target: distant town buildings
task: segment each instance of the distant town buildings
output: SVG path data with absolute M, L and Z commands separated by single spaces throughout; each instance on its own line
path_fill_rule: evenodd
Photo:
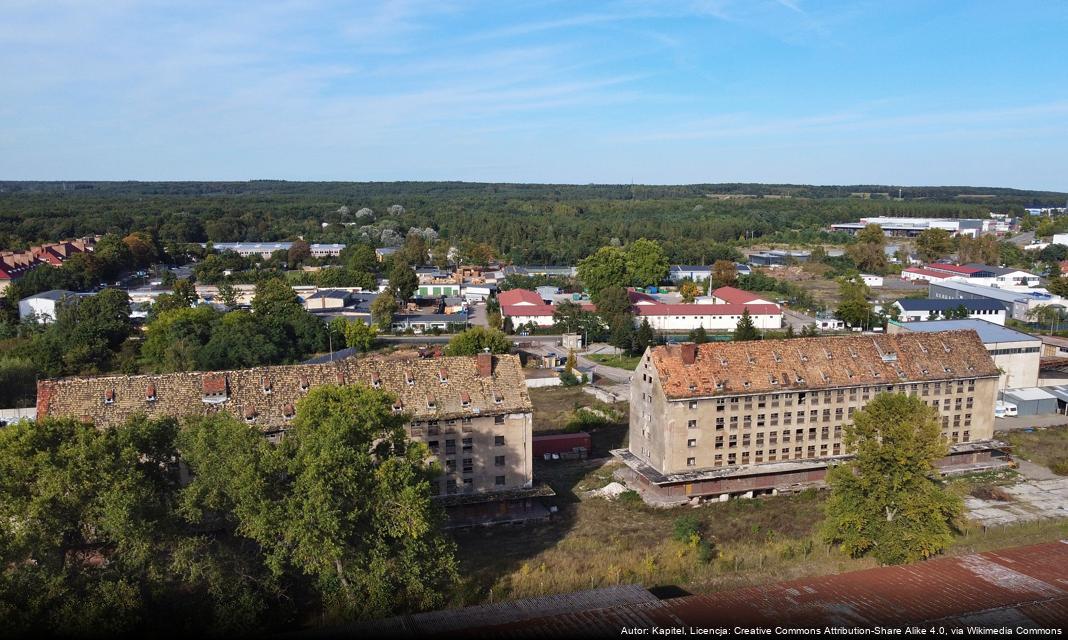
M 976 237 L 984 233 L 1006 233 L 1011 230 L 1006 220 L 990 219 L 922 218 L 880 217 L 863 217 L 857 222 L 831 224 L 831 230 L 854 235 L 868 225 L 875 224 L 881 227 L 885 235 L 897 237 L 914 237 L 926 230 L 935 228 L 944 229 L 952 235 L 962 235 Z
M 269 258 L 276 251 L 288 251 L 293 243 L 289 242 L 220 242 L 211 244 L 213 249 L 222 252 L 231 251 L 243 257 L 257 257 L 263 259 Z M 346 245 L 342 244 L 329 244 L 311 243 L 309 246 L 312 257 L 320 258 L 330 256 L 338 256 Z M 208 242 L 201 245 L 207 247 Z
M 60 266 L 75 254 L 92 251 L 96 242 L 96 238 L 91 236 L 77 239 L 66 240 L 34 246 L 24 251 L 0 251 L 0 293 L 7 289 L 10 284 L 37 267 L 44 265 L 56 267 Z
M 1000 373 L 975 331 L 952 332 L 851 336 L 657 346 L 647 350 L 635 371 L 631 388 L 629 449 L 613 451 L 635 473 L 640 487 L 665 501 L 771 492 L 820 481 L 833 461 L 849 455 L 842 442 L 843 426 L 879 392 L 912 394 L 940 411 L 943 434 L 952 446 L 944 465 L 976 465 L 992 460 L 993 415 Z
M 945 314 L 958 312 L 961 308 L 965 310 L 969 318 L 987 321 L 999 325 L 1004 325 L 1006 318 L 1006 307 L 1001 301 L 984 298 L 966 299 L 936 299 L 932 298 L 922 299 L 905 298 L 894 303 L 900 313 L 899 318 L 902 322 L 908 323 L 933 320 L 944 318 Z

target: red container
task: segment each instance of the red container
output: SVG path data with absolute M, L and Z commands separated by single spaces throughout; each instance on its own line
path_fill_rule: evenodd
M 532 439 L 532 454 L 536 457 L 541 457 L 545 454 L 570 454 L 577 448 L 584 448 L 587 454 L 591 448 L 591 437 L 589 433 L 583 432 L 549 435 L 534 435 Z

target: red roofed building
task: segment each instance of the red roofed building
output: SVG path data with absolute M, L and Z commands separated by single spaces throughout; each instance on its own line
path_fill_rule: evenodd
M 514 289 L 500 292 L 497 297 L 499 302 L 502 307 L 509 306 L 547 306 L 538 293 L 524 289 Z
M 748 310 L 755 327 L 759 329 L 782 329 L 782 310 L 777 304 L 671 304 L 639 305 L 632 308 L 637 320 L 647 320 L 653 328 L 660 331 L 689 331 L 702 327 L 706 330 L 734 331 L 744 310 Z
M 901 277 L 903 280 L 914 281 L 937 281 L 955 277 L 954 275 L 943 271 L 936 271 L 931 269 L 918 267 L 910 267 L 902 270 Z
M 712 291 L 710 296 L 715 304 L 746 304 L 750 303 L 771 304 L 775 303 L 770 300 L 764 299 L 752 292 L 728 286 L 724 286 Z

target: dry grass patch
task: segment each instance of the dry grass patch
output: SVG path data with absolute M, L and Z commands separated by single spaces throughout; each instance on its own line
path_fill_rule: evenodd
M 1060 475 L 1068 475 L 1068 425 L 1052 427 L 1036 427 L 1030 432 L 1019 430 L 1007 432 L 999 432 L 998 436 L 1012 445 L 1014 454 L 1030 461 L 1050 468 Z

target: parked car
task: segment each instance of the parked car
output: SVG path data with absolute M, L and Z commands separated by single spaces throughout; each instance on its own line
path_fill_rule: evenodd
M 995 406 L 995 417 L 1012 417 L 1018 415 L 1018 407 L 1013 403 L 997 400 Z

